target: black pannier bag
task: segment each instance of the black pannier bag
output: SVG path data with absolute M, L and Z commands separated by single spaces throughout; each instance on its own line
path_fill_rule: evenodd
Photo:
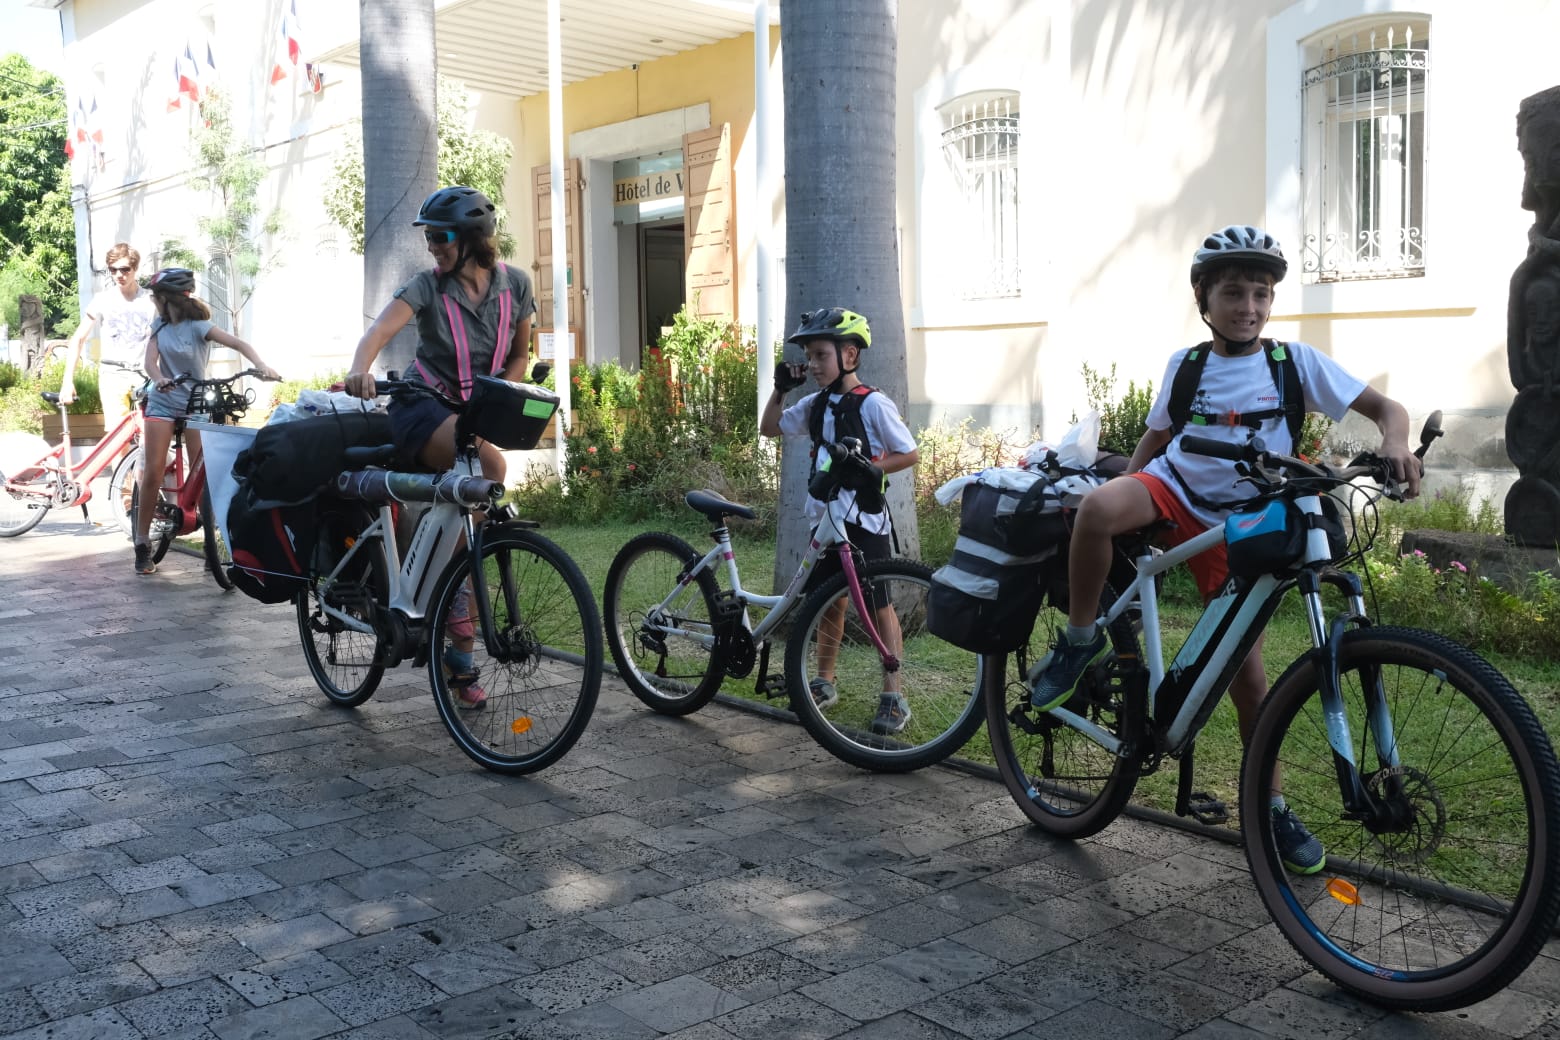
M 385 413 L 351 411 L 274 423 L 259 430 L 252 445 L 238 455 L 232 471 L 241 482 L 247 481 L 255 499 L 295 503 L 311 497 L 345 468 L 344 455 L 348 447 L 370 447 L 394 443 L 389 417 Z
M 1014 651 L 1026 643 L 1051 579 L 1051 571 L 1059 564 L 1064 567 L 1070 530 L 1056 487 L 1042 475 L 1023 470 L 987 471 L 963 486 L 959 533 L 950 562 L 934 573 L 928 604 L 928 629 L 939 638 L 974 653 L 1000 653 Z
M 235 586 L 251 597 L 265 603 L 286 602 L 305 587 L 313 557 L 318 523 L 318 506 L 314 498 L 298 503 L 280 505 L 268 500 L 257 499 L 242 481 L 229 506 L 227 525 L 232 561 L 227 573 Z

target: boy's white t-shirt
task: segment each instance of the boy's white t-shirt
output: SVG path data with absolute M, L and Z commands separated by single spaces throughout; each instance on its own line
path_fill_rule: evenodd
M 1293 444 L 1283 415 L 1264 420 L 1258 430 L 1219 422 L 1217 418 L 1233 413 L 1252 413 L 1278 407 L 1278 392 L 1265 349 L 1260 346 L 1244 356 L 1225 357 L 1209 351 L 1191 412 L 1210 417 L 1209 425 L 1186 424 L 1181 432 L 1242 445 L 1259 435 L 1269 451 L 1292 455 Z M 1191 504 L 1171 465 L 1199 496 L 1217 502 L 1240 501 L 1255 494 L 1249 482 L 1238 482 L 1231 461 L 1183 452 L 1177 436 L 1162 453 L 1148 462 L 1142 471 L 1163 481 L 1179 497 L 1192 515 L 1209 527 L 1222 523 L 1229 510 L 1214 512 Z M 1285 351 L 1294 360 L 1304 397 L 1305 410 L 1323 413 L 1335 421 L 1342 418 L 1367 385 L 1325 354 L 1302 342 L 1287 342 Z M 1177 371 L 1189 348 L 1173 353 L 1146 421 L 1148 428 L 1161 431 L 1172 428 L 1168 397 Z
M 860 414 L 874 458 L 889 453 L 907 453 L 917 448 L 914 439 L 889 396 L 881 392 L 873 392 L 862 397 Z M 781 431 L 784 435 L 810 437 L 810 415 L 819 391 L 807 395 L 783 411 L 779 421 Z M 846 507 L 845 518 L 873 534 L 887 534 L 890 529 L 890 519 L 887 510 L 877 513 L 858 513 L 853 509 L 855 492 L 841 489 L 839 499 Z M 830 407 L 825 409 L 822 426 L 822 437 L 826 443 L 834 443 L 834 406 L 843 395 L 830 394 Z M 826 504 L 809 496 L 806 505 L 806 516 L 815 525 L 826 513 Z
M 99 322 L 100 359 L 127 364 L 138 370 L 144 364 L 147 342 L 156 313 L 149 290 L 142 288 L 128 301 L 118 287 L 112 287 L 95 295 L 86 309 L 86 314 Z

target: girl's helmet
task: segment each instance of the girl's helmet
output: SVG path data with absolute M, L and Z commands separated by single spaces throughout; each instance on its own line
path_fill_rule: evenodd
M 474 188 L 463 186 L 450 186 L 439 189 L 428 196 L 422 204 L 413 225 L 461 230 L 474 229 L 483 237 L 491 237 L 496 231 L 496 208 L 486 195 Z
M 1247 264 L 1263 268 L 1273 273 L 1275 283 L 1282 280 L 1287 272 L 1287 262 L 1277 241 L 1265 231 L 1249 225 L 1232 225 L 1210 234 L 1195 252 L 1190 272 L 1191 283 L 1196 286 L 1207 271 L 1214 267 L 1229 263 Z
M 188 268 L 172 267 L 160 269 L 153 275 L 148 285 L 152 292 L 173 295 L 188 295 L 194 291 L 195 285 L 194 272 Z
M 854 341 L 862 350 L 871 346 L 871 333 L 867 319 L 861 314 L 839 307 L 804 312 L 797 330 L 787 339 L 788 343 L 804 344 L 811 339 L 828 338 L 838 343 L 842 341 Z

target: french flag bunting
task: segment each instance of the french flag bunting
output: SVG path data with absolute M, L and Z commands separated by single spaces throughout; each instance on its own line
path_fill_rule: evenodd
M 284 12 L 280 24 L 278 58 L 271 71 L 270 81 L 273 85 L 288 77 L 299 62 L 302 52 L 302 39 L 301 24 L 297 11 L 297 0 L 289 0 L 287 8 Z
M 197 65 L 197 78 L 202 96 L 209 93 L 217 86 L 217 68 L 211 43 L 208 39 L 204 47 L 204 60 Z
M 83 99 L 78 97 L 75 106 L 70 115 L 64 145 L 64 150 L 68 158 L 74 160 L 78 143 L 85 142 L 85 108 Z
M 198 102 L 200 98 L 200 71 L 197 65 L 191 45 L 187 43 L 182 56 L 178 59 L 179 69 L 179 93 L 193 102 Z

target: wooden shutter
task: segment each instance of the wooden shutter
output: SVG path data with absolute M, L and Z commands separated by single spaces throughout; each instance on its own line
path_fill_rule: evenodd
M 730 123 L 684 135 L 683 144 L 686 218 L 685 237 L 686 298 L 690 312 L 736 320 L 734 206 Z
M 579 217 L 582 185 L 581 164 L 577 158 L 564 163 L 566 182 L 564 195 L 565 245 L 571 275 L 567 301 L 570 332 L 575 336 L 574 361 L 583 362 L 586 354 L 586 334 L 583 304 L 583 228 Z M 534 324 L 537 331 L 551 331 L 553 327 L 553 241 L 550 166 L 542 165 L 532 169 L 535 245 L 532 272 L 539 313 Z

